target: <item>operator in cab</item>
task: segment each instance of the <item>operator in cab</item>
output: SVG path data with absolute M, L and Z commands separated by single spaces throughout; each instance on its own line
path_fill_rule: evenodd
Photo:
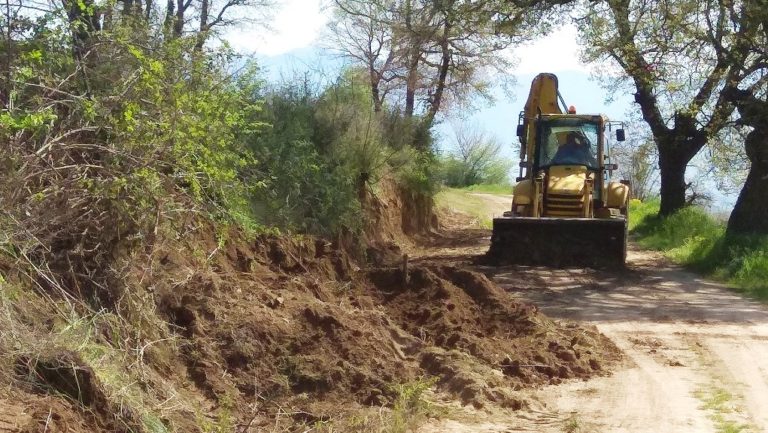
M 589 167 L 597 167 L 597 162 L 595 157 L 592 152 L 591 147 L 584 136 L 576 132 L 569 132 L 566 137 L 566 141 L 558 150 L 550 162 L 552 165 L 583 165 Z

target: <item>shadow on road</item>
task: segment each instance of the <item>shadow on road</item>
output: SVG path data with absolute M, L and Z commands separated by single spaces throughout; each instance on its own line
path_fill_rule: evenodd
M 657 263 L 655 267 L 635 267 L 625 271 L 613 272 L 578 269 L 527 268 L 518 266 L 493 268 L 483 267 L 479 269 L 507 290 L 535 304 L 546 314 L 554 318 L 599 322 L 626 321 L 647 321 L 660 322 L 687 321 L 693 323 L 725 322 L 730 323 L 768 323 L 768 312 L 764 306 L 757 302 L 745 299 L 729 290 L 726 286 L 705 280 L 678 267 Z

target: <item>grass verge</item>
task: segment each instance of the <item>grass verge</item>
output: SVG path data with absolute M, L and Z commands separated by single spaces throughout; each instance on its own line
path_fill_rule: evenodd
M 478 185 L 473 185 L 462 188 L 462 190 L 471 192 L 504 195 L 511 195 L 513 191 L 513 186 L 508 184 L 476 184 Z
M 688 207 L 670 216 L 663 218 L 658 217 L 659 201 L 653 200 L 645 202 L 633 201 L 630 207 L 630 230 L 636 237 L 642 247 L 661 251 L 676 262 L 732 285 L 750 296 L 763 300 L 768 300 L 768 236 L 725 236 L 725 223 L 715 219 L 704 210 L 697 207 Z
M 481 198 L 468 193 L 465 189 L 444 188 L 436 195 L 435 200 L 438 208 L 447 208 L 453 211 L 460 212 L 469 215 L 475 219 L 475 225 L 484 228 L 491 228 L 492 222 L 490 216 L 493 213 L 488 208 L 486 201 Z

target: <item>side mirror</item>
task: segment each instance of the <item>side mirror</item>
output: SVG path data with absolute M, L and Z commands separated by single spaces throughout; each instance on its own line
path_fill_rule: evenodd
M 525 129 L 523 124 L 518 124 L 517 127 L 516 133 L 518 137 L 523 137 L 525 133 Z
M 616 130 L 616 137 L 617 141 L 621 142 L 625 141 L 625 133 L 624 129 L 621 128 Z

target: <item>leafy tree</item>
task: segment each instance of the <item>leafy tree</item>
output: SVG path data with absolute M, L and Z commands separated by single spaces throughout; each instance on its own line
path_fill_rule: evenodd
M 511 2 L 479 1 L 481 2 L 414 0 L 378 0 L 373 2 L 357 0 L 335 0 L 335 18 L 331 25 L 334 46 L 342 55 L 367 69 L 374 109 L 379 111 L 388 97 L 402 106 L 402 112 L 409 118 L 417 114 L 423 115 L 423 128 L 430 128 L 438 114 L 450 100 L 461 104 L 476 95 L 488 96 L 489 74 L 496 72 L 507 72 L 512 65 L 499 53 L 512 44 L 531 38 L 541 29 L 546 28 L 546 19 L 553 5 L 538 1 L 521 7 Z
M 605 61 L 618 67 L 624 79 L 631 83 L 644 120 L 649 126 L 658 150 L 661 201 L 660 214 L 667 215 L 686 205 L 686 167 L 694 156 L 729 123 L 734 109 L 726 95 L 744 78 L 744 66 L 753 61 L 743 41 L 752 38 L 753 29 L 744 23 L 739 8 L 726 0 L 651 2 L 628 0 L 607 0 L 587 4 L 578 20 L 582 42 L 586 45 L 585 59 L 592 61 Z
M 733 89 L 728 96 L 736 106 L 740 117 L 737 125 L 747 128 L 744 145 L 750 168 L 742 189 L 729 219 L 727 229 L 727 235 L 760 233 L 768 235 L 768 73 L 768 10 L 764 1 L 756 0 L 744 0 L 731 6 L 731 17 L 738 20 L 749 31 L 746 38 L 740 41 L 749 53 L 750 61 L 742 65 L 743 78 L 738 89 Z M 733 48 L 725 52 L 732 56 Z
M 611 149 L 611 156 L 618 165 L 618 174 L 620 178 L 630 180 L 631 197 L 644 201 L 658 195 L 658 177 L 656 147 L 648 130 L 644 131 L 640 124 L 632 128 L 634 133 L 630 134 L 627 141 L 616 143 Z

